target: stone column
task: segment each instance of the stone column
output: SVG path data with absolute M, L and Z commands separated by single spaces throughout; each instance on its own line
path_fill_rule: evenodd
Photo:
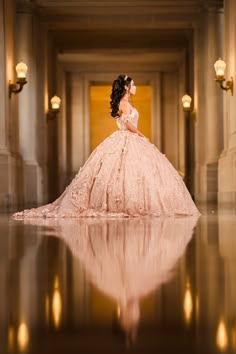
M 68 159 L 67 152 L 67 142 L 68 128 L 66 122 L 67 111 L 69 107 L 67 106 L 66 83 L 66 73 L 62 65 L 58 64 L 57 77 L 58 77 L 57 88 L 56 92 L 61 99 L 62 104 L 60 109 L 61 113 L 57 116 L 58 126 L 58 176 L 59 180 L 58 182 L 59 192 L 63 191 L 68 183 L 67 182 L 67 163 Z
M 230 92 L 223 92 L 225 102 L 224 119 L 224 149 L 220 157 L 219 164 L 219 205 L 228 205 L 235 208 L 236 206 L 236 129 L 236 117 L 235 119 L 236 105 L 235 83 L 236 79 L 236 31 L 235 20 L 236 2 L 233 0 L 225 0 L 225 23 L 224 21 L 225 34 L 224 38 L 225 54 L 224 59 L 227 65 L 226 70 L 226 79 L 228 79 L 232 76 L 234 80 L 234 92 L 233 97 Z
M 0 0 L 0 78 L 1 76 L 0 85 L 0 89 L 2 93 L 2 97 L 0 107 L 0 150 L 1 152 L 5 151 L 7 147 L 6 136 L 6 121 L 5 117 L 6 109 L 6 95 L 7 87 L 6 83 L 5 62 L 5 54 L 6 56 L 5 49 L 5 20 L 4 5 L 4 1 Z
M 195 185 L 194 187 L 195 191 L 195 197 L 198 202 L 205 201 L 206 199 L 205 166 L 205 161 L 206 139 L 205 135 L 206 107 L 206 88 L 204 79 L 206 74 L 205 62 L 206 52 L 206 48 L 207 44 L 205 39 L 206 35 L 206 16 L 202 16 L 195 25 L 194 32 L 194 109 L 196 110 L 195 135 L 195 179 L 194 177 Z
M 40 188 L 42 183 L 40 175 L 40 170 L 37 161 L 36 149 L 37 147 L 37 118 L 36 101 L 37 97 L 36 80 L 36 49 L 37 44 L 35 40 L 36 36 L 35 20 L 33 10 L 29 3 L 29 5 L 19 9 L 17 15 L 17 61 L 23 60 L 28 66 L 27 79 L 28 83 L 23 89 L 18 98 L 19 110 L 19 151 L 24 161 L 24 173 L 23 171 L 24 182 L 23 186 L 24 192 L 24 201 L 26 206 L 37 205 L 38 201 Z
M 161 131 L 162 135 L 161 139 L 162 143 L 162 152 L 166 154 L 167 157 L 177 170 L 179 167 L 179 147 L 178 140 L 179 136 L 178 125 L 178 112 L 176 108 L 178 104 L 178 72 L 163 72 L 161 76 L 162 82 L 161 102 L 162 112 Z M 171 81 L 171 85 L 169 84 Z
M 214 79 L 215 73 L 213 65 L 220 55 L 221 57 L 223 53 L 223 14 L 221 10 L 213 8 L 208 9 L 207 23 L 208 27 L 207 42 L 207 56 L 206 95 L 207 93 L 206 102 L 207 106 L 206 113 L 206 175 L 207 197 L 207 201 L 212 202 L 217 202 L 218 184 L 218 163 L 219 157 L 223 149 L 223 97 L 222 93 Z
M 152 99 L 152 109 L 151 107 L 152 114 L 151 127 L 152 137 L 152 141 L 160 150 L 162 144 L 161 137 L 162 139 L 161 132 L 161 81 L 161 73 L 159 72 L 155 72 L 157 73 L 153 73 L 151 81 L 153 98 Z
M 89 118 L 88 111 L 86 117 L 85 117 L 84 110 L 85 105 L 84 98 L 84 80 L 82 75 L 77 73 L 72 73 L 70 79 L 71 77 L 71 168 L 72 178 L 77 173 L 79 169 L 84 163 L 86 159 L 88 154 L 86 150 L 85 143 L 86 135 L 87 135 L 85 131 L 86 127 L 86 123 L 85 118 L 88 118 Z M 90 147 L 89 146 L 89 141 L 86 141 L 86 146 Z
M 18 144 L 17 105 L 17 99 L 13 96 L 11 100 L 9 100 L 8 89 L 9 80 L 14 81 L 15 77 L 15 50 L 14 46 L 15 36 L 15 0 L 0 0 L 0 82 L 1 95 L 0 100 L 0 208 L 3 210 L 7 210 L 17 203 L 17 198 L 19 203 L 23 193 L 17 192 L 17 183 L 21 181 L 21 173 L 20 169 L 21 163 L 19 156 L 17 153 Z
M 218 190 L 218 160 L 223 148 L 223 98 L 222 93 L 214 79 L 215 77 L 214 64 L 218 57 L 223 55 L 223 50 L 222 46 L 223 42 L 223 15 L 222 10 L 214 7 L 214 1 L 212 6 L 209 0 L 207 12 L 202 15 L 199 21 L 196 25 L 195 32 L 195 66 L 194 70 L 195 76 L 195 95 L 194 99 L 196 111 L 196 172 L 195 177 L 196 199 L 199 201 L 216 203 Z
M 185 93 L 186 89 L 186 61 L 184 55 L 182 55 L 181 60 L 181 65 L 179 62 L 178 83 L 178 146 L 178 170 L 185 179 L 186 175 L 186 161 L 186 125 L 186 116 L 183 111 L 182 104 L 182 97 Z M 189 90 L 189 94 L 191 93 Z

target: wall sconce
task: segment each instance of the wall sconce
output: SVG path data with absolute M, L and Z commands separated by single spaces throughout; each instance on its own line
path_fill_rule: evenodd
M 184 112 L 188 112 L 192 110 L 191 107 L 192 98 L 188 95 L 186 93 L 182 98 L 183 110 Z
M 215 63 L 214 66 L 216 74 L 216 76 L 215 80 L 219 83 L 221 88 L 224 90 L 228 91 L 229 90 L 231 91 L 231 95 L 233 95 L 233 77 L 230 78 L 227 82 L 225 78 L 225 74 L 226 64 L 220 57 Z M 223 83 L 225 80 L 227 85 L 223 86 Z
M 47 115 L 47 120 L 51 120 L 56 118 L 56 116 L 60 111 L 61 100 L 58 96 L 54 96 L 50 99 L 51 107 L 48 112 Z
M 26 74 L 28 69 L 27 65 L 23 62 L 21 62 L 16 65 L 16 67 L 17 79 L 15 84 L 10 81 L 9 82 L 9 98 L 10 98 L 12 93 L 14 93 L 16 94 L 20 92 L 23 88 L 23 87 L 27 82 L 26 78 Z

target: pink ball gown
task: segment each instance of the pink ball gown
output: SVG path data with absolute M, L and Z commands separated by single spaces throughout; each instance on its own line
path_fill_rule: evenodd
M 129 120 L 137 128 L 139 114 L 133 107 L 131 113 L 117 118 L 117 124 L 119 129 L 106 138 L 91 154 L 70 184 L 58 199 L 51 203 L 37 208 L 26 210 L 13 214 L 13 218 L 56 217 L 98 217 L 103 216 L 114 217 L 119 216 L 123 217 L 132 216 L 163 216 L 194 215 L 199 213 L 180 175 L 166 157 L 148 139 L 128 130 L 125 123 Z

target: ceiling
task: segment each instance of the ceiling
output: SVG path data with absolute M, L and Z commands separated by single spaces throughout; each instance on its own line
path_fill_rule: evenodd
M 188 61 L 192 54 L 194 35 L 194 29 L 197 21 L 203 16 L 207 9 L 215 9 L 222 12 L 224 0 L 95 0 L 17 0 L 17 12 L 34 11 L 43 27 L 46 31 L 52 47 L 54 48 L 58 58 L 61 63 L 72 65 L 80 64 L 80 68 L 84 65 L 91 66 L 108 65 L 115 67 L 121 63 L 129 63 L 130 66 L 135 65 L 152 69 L 157 63 L 161 64 L 172 63 L 174 68 L 183 58 Z
M 67 0 L 26 0 L 26 1 L 35 3 L 40 6 L 45 7 L 55 6 L 74 7 L 82 7 L 86 6 L 91 7 L 117 6 L 121 5 L 126 7 L 131 6 L 145 6 L 143 7 L 155 6 L 161 8 L 191 8 L 196 7 L 194 8 L 213 6 L 222 6 L 223 0 Z
M 112 15 L 118 16 L 147 15 L 158 16 L 160 22 L 164 25 L 164 24 L 167 19 L 169 25 L 173 21 L 181 22 L 181 19 L 190 22 L 195 19 L 207 8 L 216 8 L 221 9 L 223 8 L 224 0 L 118 0 L 66 0 L 16 0 L 19 12 L 23 7 L 35 7 L 39 13 L 45 16 L 51 16 L 51 19 L 70 16 L 67 22 L 72 22 L 77 15 L 84 16 L 88 15 L 91 16 L 95 15 L 98 17 L 102 17 Z

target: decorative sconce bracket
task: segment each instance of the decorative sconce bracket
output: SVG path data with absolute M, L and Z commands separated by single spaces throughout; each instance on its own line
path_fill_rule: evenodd
M 192 108 L 190 106 L 189 108 L 183 107 L 183 112 L 191 112 Z
M 194 121 L 196 121 L 197 117 L 197 113 L 196 110 L 192 110 L 190 114 L 190 118 Z
M 58 109 L 50 109 L 47 113 L 47 121 L 56 119 L 57 114 L 61 111 Z
M 219 83 L 221 88 L 226 91 L 230 90 L 231 92 L 232 97 L 233 95 L 233 77 L 231 77 L 229 81 L 228 79 L 227 82 L 225 78 L 221 79 L 217 79 L 216 77 L 215 81 Z M 225 83 L 225 87 L 223 84 L 224 81 L 226 81 Z
M 11 83 L 11 81 L 9 81 L 9 98 L 11 98 L 11 94 L 14 93 L 16 94 L 20 92 L 21 90 L 22 92 L 23 87 L 27 82 L 26 78 L 18 78 L 15 84 Z

